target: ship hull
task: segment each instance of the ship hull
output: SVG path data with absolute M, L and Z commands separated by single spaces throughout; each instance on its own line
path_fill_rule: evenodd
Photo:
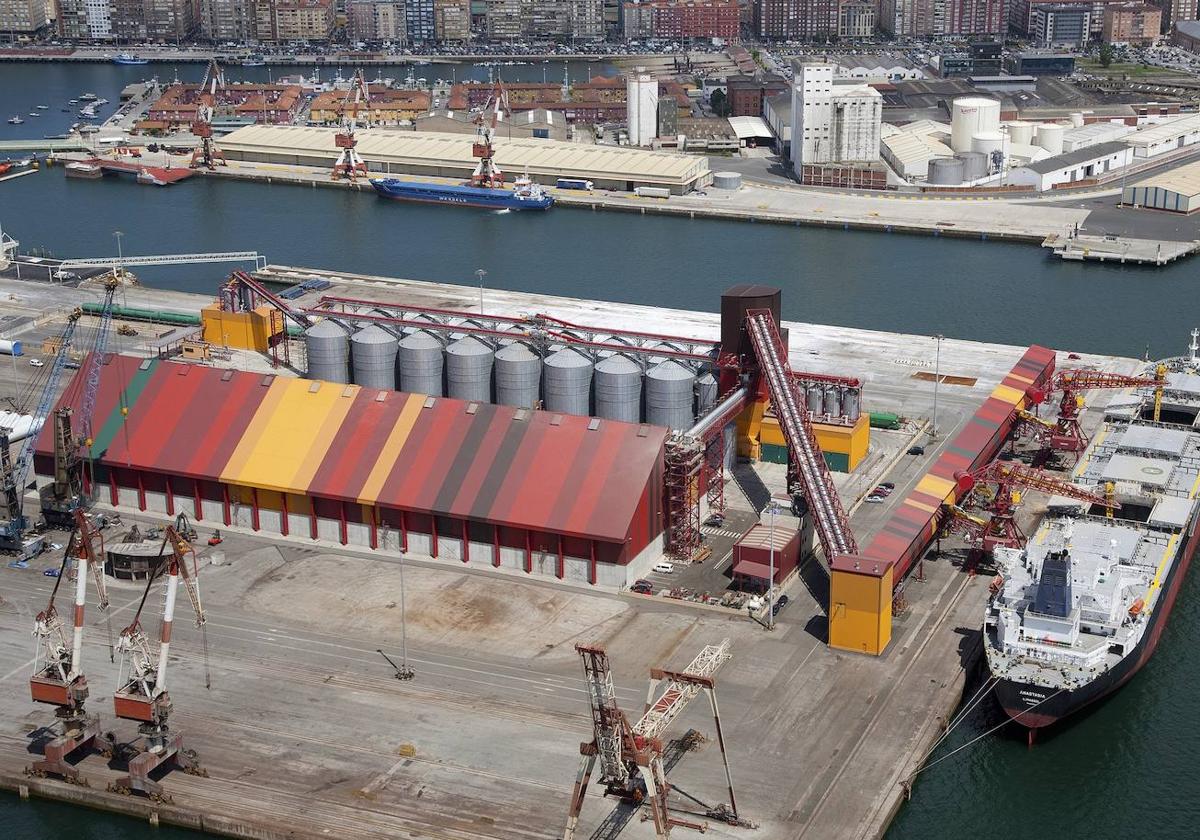
M 1056 694 L 1056 688 L 1022 683 L 1000 678 L 995 687 L 996 696 L 1007 716 L 1028 729 L 1038 729 L 1050 726 L 1118 689 L 1143 667 L 1154 653 L 1163 630 L 1167 623 L 1177 595 L 1200 541 L 1200 517 L 1190 522 L 1190 535 L 1172 565 L 1164 586 L 1164 596 L 1159 606 L 1151 613 L 1149 626 L 1136 647 L 1114 667 L 1085 685 Z
M 405 182 L 392 179 L 372 179 L 371 184 L 379 195 L 392 200 L 491 209 L 528 210 L 544 210 L 553 205 L 553 198 L 547 195 L 535 198 L 518 198 L 510 190 L 463 186 L 445 186 L 416 182 Z

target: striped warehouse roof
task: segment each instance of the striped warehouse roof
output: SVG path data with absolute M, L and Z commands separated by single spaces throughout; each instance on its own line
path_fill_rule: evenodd
M 949 445 L 942 452 L 929 471 L 894 511 L 888 521 L 862 553 L 867 558 L 895 564 L 893 579 L 898 584 L 933 538 L 940 524 L 939 512 L 943 504 L 957 502 L 956 474 L 978 468 L 995 457 L 1011 428 L 1016 410 L 1028 406 L 1030 392 L 1050 379 L 1054 373 L 1055 355 L 1053 350 L 1034 345 L 1028 349 L 1017 364 L 993 390 L 988 398 Z
M 104 468 L 124 468 L 259 489 L 376 505 L 612 542 L 624 541 L 648 484 L 658 471 L 667 431 L 663 428 L 277 376 L 231 371 L 178 363 L 113 356 L 105 363 L 97 401 L 93 457 Z M 37 453 L 44 459 L 53 453 L 49 429 L 38 438 Z M 59 403 L 78 409 L 79 391 L 74 382 Z

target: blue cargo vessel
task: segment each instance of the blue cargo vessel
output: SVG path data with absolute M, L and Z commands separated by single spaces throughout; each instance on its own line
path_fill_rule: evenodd
M 386 178 L 382 179 L 371 179 L 371 184 L 381 196 L 395 200 L 443 204 L 494 209 L 529 210 L 546 210 L 552 206 L 554 199 L 540 186 L 525 178 L 518 179 L 511 188 L 494 188 L 465 185 L 448 185 L 420 182 L 410 182 L 397 179 Z

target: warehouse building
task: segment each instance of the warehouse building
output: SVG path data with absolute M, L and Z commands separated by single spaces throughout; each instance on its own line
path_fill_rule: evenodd
M 1100 179 L 1120 168 L 1131 165 L 1133 161 L 1133 150 L 1125 142 L 1111 141 L 1064 154 L 1033 161 L 1010 170 L 1007 177 L 1007 184 L 1031 186 L 1039 192 L 1052 189 L 1061 185 L 1083 183 Z
M 1192 163 L 1177 169 L 1162 173 L 1124 189 L 1122 199 L 1122 204 L 1188 214 L 1200 210 L 1200 163 Z
M 500 169 L 508 173 L 528 173 L 531 178 L 543 184 L 554 184 L 559 177 L 591 179 L 597 188 L 630 191 L 639 186 L 667 187 L 674 194 L 683 194 L 712 183 L 707 159 L 662 151 L 561 142 L 538 138 L 513 138 L 497 144 L 495 160 Z M 429 132 L 379 131 L 364 130 L 357 133 L 357 149 L 372 173 L 384 175 L 416 175 L 468 179 L 478 161 L 472 154 L 472 136 Z M 289 126 L 247 126 L 228 135 L 220 146 L 230 160 L 324 167 L 331 166 L 337 155 L 333 128 Z
M 662 551 L 665 428 L 363 387 L 114 355 L 105 362 L 95 406 L 94 481 L 99 498 L 115 505 L 172 516 L 184 511 L 202 525 L 242 527 L 265 533 L 425 555 L 461 563 L 619 587 L 643 575 Z M 53 474 L 53 441 L 49 428 L 38 439 L 34 465 L 40 478 Z M 71 385 L 58 405 L 78 409 L 83 388 Z
M 1133 149 L 1135 158 L 1151 158 L 1189 146 L 1200 142 L 1200 115 L 1193 114 L 1179 117 L 1141 129 L 1126 139 Z

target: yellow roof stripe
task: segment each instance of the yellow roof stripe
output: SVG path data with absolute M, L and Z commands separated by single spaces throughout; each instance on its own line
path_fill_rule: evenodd
M 426 398 L 421 395 L 406 395 L 406 401 L 363 486 L 358 497 L 359 502 L 371 504 L 377 500 L 388 477 L 423 408 Z
M 956 485 L 954 481 L 938 476 L 927 474 L 916 485 L 916 490 L 930 495 L 943 500 L 948 497 Z
M 251 453 L 277 411 L 278 405 L 286 389 L 286 382 L 276 377 L 268 388 L 268 392 L 256 410 L 238 444 L 221 473 L 220 477 L 222 481 L 228 483 L 243 470 Z
M 935 513 L 939 508 L 931 505 L 929 505 L 909 498 L 904 501 L 904 504 L 911 506 L 929 513 Z
M 1146 612 L 1150 613 L 1152 601 L 1157 591 L 1160 587 L 1162 574 L 1166 565 L 1172 554 L 1174 546 L 1179 538 L 1179 533 L 1172 535 L 1164 552 L 1161 561 L 1157 568 L 1155 576 L 1149 588 L 1145 597 Z
M 1013 405 L 1020 403 L 1025 398 L 1025 392 L 1021 390 L 1005 385 L 1002 383 L 996 386 L 991 395 L 993 397 Z

